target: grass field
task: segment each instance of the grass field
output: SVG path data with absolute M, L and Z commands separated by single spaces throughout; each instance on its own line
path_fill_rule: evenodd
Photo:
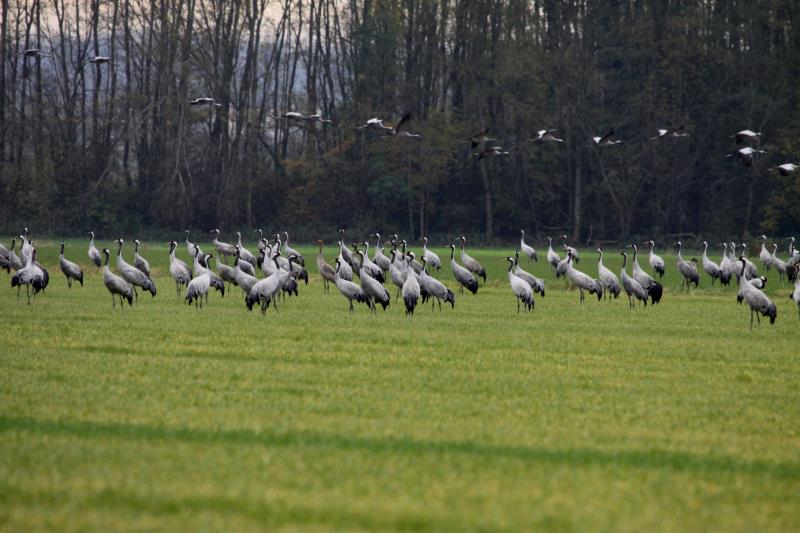
M 142 252 L 154 267 L 158 296 L 140 296 L 139 305 L 114 315 L 99 269 L 89 268 L 86 286 L 69 290 L 57 265 L 57 242 L 36 243 L 52 278 L 47 294 L 30 307 L 11 290 L 6 273 L 0 274 L 3 317 L 0 363 L 0 528 L 11 531 L 159 529 L 180 530 L 342 529 L 361 530 L 798 530 L 800 522 L 800 398 L 798 310 L 788 298 L 789 286 L 769 288 L 778 309 L 778 322 L 748 331 L 749 311 L 735 302 L 735 289 L 710 288 L 704 276 L 700 290 L 680 295 L 673 256 L 668 256 L 663 304 L 629 311 L 626 300 L 578 303 L 578 293 L 553 278 L 544 262 L 525 267 L 548 280 L 548 291 L 533 313 L 519 315 L 505 275 L 504 250 L 471 251 L 489 270 L 489 284 L 441 313 L 421 307 L 410 321 L 396 304 L 373 319 L 363 305 L 348 317 L 346 300 L 335 291 L 326 296 L 314 271 L 314 252 L 304 247 L 313 280 L 275 314 L 248 313 L 236 287 L 223 300 L 215 292 L 203 313 L 181 304 L 167 269 L 166 246 L 146 242 Z M 66 256 L 86 265 L 86 241 L 69 241 Z M 596 277 L 596 256 L 586 251 L 578 267 Z M 621 257 L 610 251 L 605 263 L 618 273 Z M 438 274 L 453 288 L 449 265 Z

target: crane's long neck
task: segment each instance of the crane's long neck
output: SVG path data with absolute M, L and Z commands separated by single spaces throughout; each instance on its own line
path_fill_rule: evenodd
M 678 253 L 677 255 L 679 260 L 682 261 L 683 261 L 682 255 L 681 250 L 682 252 L 682 246 L 679 242 L 678 247 Z
M 454 261 L 455 246 L 451 246 L 451 261 Z
M 623 258 L 622 271 L 624 273 L 626 268 L 627 260 L 627 254 L 623 254 Z

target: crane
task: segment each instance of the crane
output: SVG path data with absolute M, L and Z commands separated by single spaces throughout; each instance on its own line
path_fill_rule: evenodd
M 591 277 L 584 273 L 575 269 L 573 263 L 572 253 L 568 249 L 567 253 L 568 259 L 566 275 L 579 289 L 580 295 L 580 302 L 584 302 L 585 296 L 584 291 L 597 295 L 598 300 L 602 299 L 603 293 L 603 285 L 597 280 L 592 279 Z
M 134 266 L 139 270 L 149 277 L 150 275 L 150 266 L 148 261 L 143 257 L 139 253 L 140 242 L 137 238 L 134 241 L 135 246 L 134 253 Z
M 423 247 L 423 254 L 422 258 L 424 263 L 425 263 L 429 266 L 438 270 L 441 268 L 441 261 L 438 255 L 427 248 L 428 240 L 426 236 L 421 239 L 424 242 Z
M 221 255 L 226 263 L 229 256 L 232 257 L 235 253 L 235 249 L 234 245 L 219 240 L 220 230 L 218 229 L 214 229 L 209 232 L 215 234 L 214 238 L 212 242 L 219 255 Z
M 64 241 L 61 241 L 60 246 L 59 265 L 67 280 L 68 286 L 71 290 L 73 280 L 79 281 L 80 285 L 83 286 L 84 274 L 78 265 L 68 260 L 64 256 Z
M 471 272 L 477 276 L 481 276 L 485 284 L 486 280 L 486 272 L 483 266 L 465 252 L 465 245 L 466 239 L 463 235 L 459 238 L 461 239 L 461 260 L 463 265 Z
M 622 286 L 628 296 L 630 309 L 634 309 L 634 298 L 647 305 L 648 293 L 637 280 L 629 276 L 626 271 L 626 266 L 628 255 L 624 250 L 620 252 L 623 257 L 623 263 L 621 269 L 621 274 Z
M 540 294 L 543 298 L 545 295 L 545 285 L 543 280 L 523 270 L 519 265 L 519 251 L 515 251 L 515 265 L 513 273 L 517 276 L 521 278 L 529 284 L 534 293 Z
M 634 251 L 632 266 L 632 276 L 647 292 L 651 300 L 651 304 L 655 305 L 660 302 L 663 294 L 663 287 L 660 283 L 655 281 L 650 275 L 641 268 L 638 262 L 638 248 L 636 244 L 631 244 Z
M 681 241 L 676 241 L 677 251 L 677 267 L 683 278 L 681 289 L 685 286 L 688 291 L 691 283 L 694 283 L 696 288 L 698 285 L 700 280 L 696 265 L 692 263 L 685 261 L 682 256 L 682 245 Z
M 552 237 L 548 235 L 549 246 L 548 244 L 547 258 L 548 262 L 555 271 L 561 259 L 558 253 L 553 249 L 552 244 Z
M 100 252 L 95 245 L 94 241 L 95 237 L 95 233 L 92 231 L 89 232 L 90 240 L 88 251 L 88 256 L 91 261 L 96 265 L 94 266 L 100 267 L 102 263 L 101 256 Z
M 596 248 L 599 254 L 598 263 L 598 280 L 603 287 L 604 291 L 603 292 L 604 298 L 608 292 L 612 294 L 615 299 L 618 298 L 620 291 L 620 285 L 619 280 L 615 274 L 603 264 L 603 253 L 602 248 Z
M 456 262 L 454 258 L 455 250 L 455 245 L 450 243 L 451 253 L 451 269 L 456 280 L 460 286 L 460 293 L 462 294 L 465 287 L 473 294 L 476 294 L 478 290 L 478 283 L 469 270 Z
M 316 260 L 318 271 L 323 280 L 324 292 L 329 292 L 329 283 L 335 283 L 335 278 L 336 274 L 334 269 L 329 264 L 325 262 L 323 254 L 323 241 L 318 239 L 319 251 Z
M 188 287 L 189 282 L 192 280 L 192 271 L 184 261 L 176 257 L 177 242 L 173 240 L 169 242 L 170 250 L 169 252 L 170 264 L 169 270 L 171 275 L 175 281 L 176 285 L 176 291 L 179 298 L 180 296 L 182 286 L 186 285 Z
M 518 314 L 520 313 L 521 303 L 525 306 L 527 311 L 530 312 L 533 308 L 535 304 L 531 287 L 529 283 L 522 278 L 514 274 L 513 270 L 516 264 L 515 257 L 509 256 L 505 259 L 509 262 L 508 273 L 507 273 L 510 286 L 516 298 L 518 306 Z
M 654 253 L 654 240 L 649 240 L 650 247 L 649 258 L 649 263 L 652 269 L 658 274 L 660 279 L 664 277 L 665 271 L 665 263 L 662 257 Z
M 538 254 L 536 250 L 531 246 L 525 243 L 525 231 L 521 229 L 520 250 L 532 261 L 538 261 Z
M 421 287 L 421 292 L 424 288 L 425 294 L 423 297 L 423 304 L 428 297 L 432 300 L 432 311 L 435 306 L 434 297 L 439 304 L 440 312 L 442 300 L 451 304 L 451 308 L 454 308 L 455 300 L 455 294 L 440 281 L 427 273 L 427 262 L 424 255 L 422 259 L 423 265 L 423 269 L 420 275 L 419 283 Z
M 740 288 L 740 292 L 744 301 L 748 304 L 751 313 L 750 328 L 752 331 L 753 321 L 753 316 L 755 315 L 760 326 L 760 316 L 770 317 L 770 324 L 774 324 L 777 316 L 777 309 L 774 303 L 760 290 L 751 284 L 746 278 L 746 276 L 739 277 Z M 745 269 L 746 265 L 744 256 L 741 256 L 742 268 Z
M 406 254 L 408 267 L 406 278 L 401 291 L 406 310 L 406 316 L 413 316 L 414 311 L 421 293 L 420 285 L 416 275 L 411 268 L 411 264 L 415 256 L 412 251 Z
M 104 285 L 111 294 L 112 298 L 112 311 L 115 310 L 116 298 L 119 296 L 121 307 L 124 311 L 124 300 L 128 301 L 129 306 L 133 306 L 134 291 L 133 286 L 121 277 L 111 272 L 109 265 L 110 252 L 107 248 L 103 248 L 103 253 L 105 257 L 105 264 L 103 274 Z

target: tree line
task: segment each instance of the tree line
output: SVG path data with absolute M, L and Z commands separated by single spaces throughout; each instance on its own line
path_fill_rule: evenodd
M 3 0 L 0 27 L 0 230 L 29 225 L 41 233 L 107 229 L 134 231 L 163 228 L 293 228 L 302 239 L 341 226 L 418 236 L 466 233 L 487 239 L 515 237 L 522 227 L 535 236 L 565 233 L 578 242 L 657 236 L 741 236 L 764 232 L 783 235 L 800 230 L 800 177 L 778 175 L 769 167 L 800 159 L 800 3 L 789 0 Z M 727 156 L 737 147 L 731 135 L 745 127 L 762 133 L 761 153 L 750 168 Z M 412 117 L 407 127 L 422 139 L 394 137 L 355 128 L 373 116 L 394 124 L 406 111 Z M 478 159 L 467 138 L 484 128 L 509 154 Z M 321 114 L 333 124 L 274 118 L 287 111 Z M 563 143 L 531 143 L 536 130 L 556 127 Z M 689 137 L 651 140 L 658 128 L 685 126 Z M 593 147 L 589 139 L 613 129 L 622 145 Z M 197 97 L 212 97 L 217 105 L 189 105 Z

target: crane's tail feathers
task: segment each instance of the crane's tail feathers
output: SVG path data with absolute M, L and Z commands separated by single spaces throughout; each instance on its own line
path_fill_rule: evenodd
M 452 307 L 454 310 L 455 301 L 455 294 L 449 289 L 447 289 L 446 292 L 444 299 L 447 304 L 448 301 L 451 305 L 451 309 Z
M 774 324 L 776 320 L 777 314 L 777 309 L 774 303 L 770 303 L 763 311 L 761 315 L 770 317 L 770 324 Z
M 477 282 L 474 278 L 468 282 L 468 283 L 464 285 L 472 294 L 476 294 L 478 290 L 479 287 Z
M 101 266 L 101 262 L 100 258 L 94 258 L 93 261 L 95 265 L 95 266 L 99 267 Z
M 658 304 L 661 300 L 663 293 L 663 285 L 654 281 L 647 290 L 649 296 L 653 305 Z
M 659 277 L 663 277 L 665 273 L 665 270 L 663 266 L 656 266 L 654 270 L 655 270 L 655 272 L 659 274 Z
M 83 286 L 84 278 L 84 273 L 81 271 L 78 278 L 77 278 L 81 285 L 82 286 Z

